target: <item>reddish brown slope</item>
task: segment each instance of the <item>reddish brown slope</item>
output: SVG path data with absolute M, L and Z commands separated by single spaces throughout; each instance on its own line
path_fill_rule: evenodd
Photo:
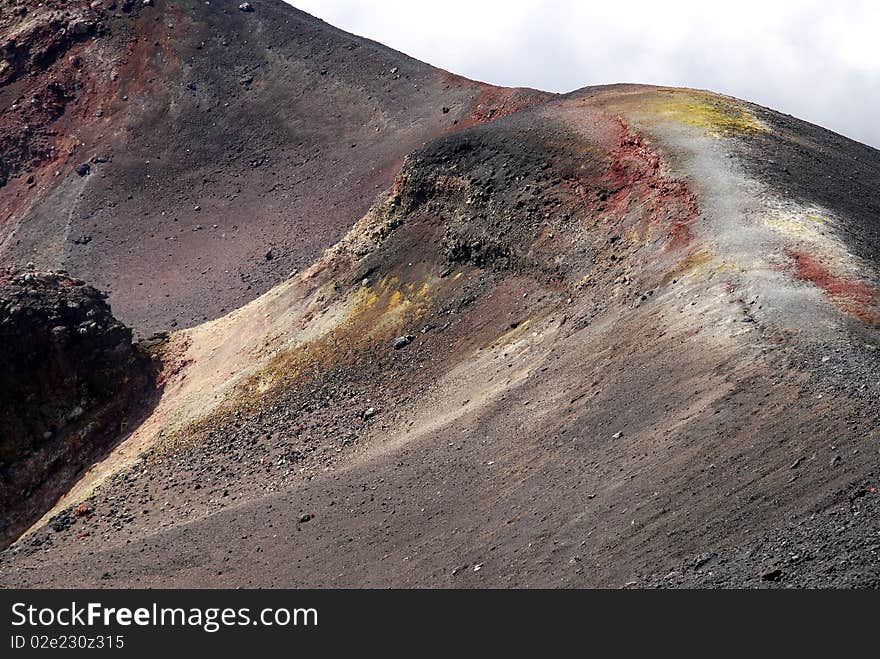
M 253 12 L 241 12 L 233 0 L 158 0 L 150 7 L 138 2 L 53 2 L 36 7 L 22 3 L 0 13 L 6 56 L 0 93 L 0 141 L 6 148 L 0 190 L 0 254 L 7 264 L 66 269 L 110 293 L 116 315 L 142 332 L 188 326 L 240 306 L 314 260 L 321 250 L 334 243 L 367 209 L 392 180 L 406 153 L 456 126 L 477 123 L 549 97 L 543 93 L 497 89 L 450 75 L 376 43 L 339 31 L 279 0 L 255 1 Z

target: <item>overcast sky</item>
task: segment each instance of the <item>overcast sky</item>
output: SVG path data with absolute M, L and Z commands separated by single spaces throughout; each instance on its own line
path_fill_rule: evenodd
M 708 0 L 603 1 L 549 0 L 542 2 L 519 0 L 289 0 L 292 4 L 343 29 L 380 42 L 441 68 L 486 82 L 564 92 L 595 83 L 638 82 L 709 89 L 753 101 L 786 112 L 880 148 L 880 0 L 742 0 L 721 3 Z

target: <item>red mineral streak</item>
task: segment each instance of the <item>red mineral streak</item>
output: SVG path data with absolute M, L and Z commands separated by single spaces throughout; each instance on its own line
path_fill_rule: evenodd
M 691 227 L 698 217 L 699 211 L 697 199 L 684 182 L 668 177 L 669 169 L 663 159 L 638 136 L 631 133 L 622 120 L 618 120 L 619 126 L 618 146 L 613 150 L 611 163 L 603 179 L 611 191 L 602 195 L 607 197 L 604 201 L 604 210 L 623 218 L 630 210 L 639 206 L 646 207 L 647 211 L 642 216 L 640 236 L 645 240 L 658 231 L 664 231 L 667 240 L 666 249 L 671 250 L 686 247 L 692 240 Z
M 840 310 L 865 322 L 880 325 L 880 310 L 877 305 L 880 300 L 878 292 L 862 282 L 852 278 L 835 275 L 815 257 L 807 252 L 789 249 L 788 254 L 794 261 L 795 275 L 800 280 L 810 282 L 825 292 L 831 302 Z
M 538 94 L 529 94 L 521 90 L 508 88 L 489 87 L 478 96 L 474 108 L 468 117 L 459 122 L 457 128 L 464 128 L 507 116 L 540 104 L 546 102 L 548 95 Z
M 469 114 L 461 118 L 450 127 L 449 131 L 459 130 L 481 124 L 513 114 L 544 103 L 553 98 L 554 94 L 527 89 L 497 87 L 480 83 L 483 89 L 474 100 Z M 450 86 L 473 85 L 474 83 L 458 76 L 443 71 L 442 76 Z
M 166 49 L 160 40 L 164 36 L 155 21 L 144 22 L 148 35 L 141 38 L 131 38 L 123 42 L 118 60 L 120 70 L 111 78 L 107 64 L 90 55 L 99 32 L 83 41 L 53 45 L 54 34 L 44 34 L 33 46 L 44 48 L 55 47 L 59 52 L 57 59 L 45 68 L 17 81 L 16 98 L 27 99 L 17 103 L 15 110 L 8 109 L 0 114 L 0 146 L 4 148 L 7 161 L 2 173 L 9 179 L 0 189 L 0 226 L 8 221 L 38 196 L 44 196 L 55 183 L 54 173 L 72 165 L 91 154 L 79 154 L 82 138 L 88 140 L 129 106 L 121 97 L 144 92 L 140 83 L 131 81 L 145 81 L 149 61 L 159 53 L 166 55 Z

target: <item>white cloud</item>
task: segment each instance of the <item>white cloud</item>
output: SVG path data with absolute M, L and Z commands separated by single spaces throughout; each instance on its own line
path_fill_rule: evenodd
M 425 0 L 290 0 L 292 4 L 343 29 L 381 42 L 426 62 L 472 78 L 503 85 L 529 86 L 552 91 L 569 91 L 586 85 L 616 82 L 639 82 L 711 89 L 766 105 L 824 126 L 879 148 L 880 144 L 880 45 L 876 34 L 880 24 L 880 3 L 873 0 L 844 0 L 834 3 L 816 0 L 742 0 L 720 3 L 697 0 L 579 2 L 575 0 L 525 1 Z

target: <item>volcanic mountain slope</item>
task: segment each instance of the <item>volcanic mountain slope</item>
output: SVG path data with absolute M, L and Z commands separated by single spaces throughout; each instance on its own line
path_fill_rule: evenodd
M 152 412 L 1 557 L 4 586 L 880 586 L 880 534 L 877 461 L 880 456 L 880 300 L 878 274 L 880 152 L 807 124 L 739 100 L 699 91 L 622 85 L 582 90 L 563 97 L 493 89 L 495 98 L 527 98 L 517 112 L 486 113 L 443 129 L 408 155 L 388 187 L 334 245 L 286 281 L 224 316 L 172 334 L 162 348 L 161 397 Z M 278 21 L 304 17 L 276 3 L 253 3 Z M 306 231 L 295 211 L 271 221 Z M 155 139 L 148 124 L 132 124 L 130 134 Z M 154 294 L 187 295 L 156 282 Z M 348 38 L 322 26 L 322 39 Z

